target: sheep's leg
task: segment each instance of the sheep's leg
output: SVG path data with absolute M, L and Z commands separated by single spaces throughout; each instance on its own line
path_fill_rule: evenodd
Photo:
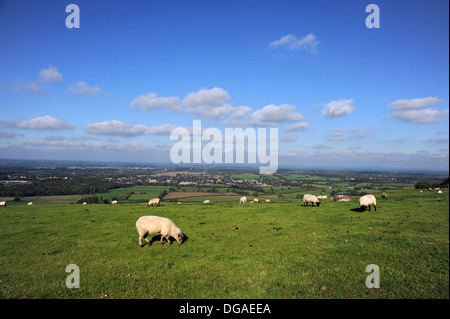
M 170 240 L 170 236 L 169 234 L 166 238 L 169 245 L 173 244 L 172 243 Z
M 374 209 L 376 212 L 376 205 L 374 205 Z
M 164 236 L 161 234 L 160 244 L 163 245 L 163 242 Z

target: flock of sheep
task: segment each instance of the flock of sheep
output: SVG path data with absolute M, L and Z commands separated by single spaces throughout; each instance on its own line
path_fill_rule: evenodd
M 186 236 L 182 232 L 170 219 L 164 217 L 154 216 L 141 216 L 136 223 L 136 227 L 139 234 L 139 246 L 142 247 L 142 239 L 144 239 L 149 246 L 152 242 L 148 240 L 147 236 L 160 234 L 161 238 L 160 243 L 162 244 L 165 237 L 170 246 L 171 244 L 170 237 L 175 238 L 181 245 L 185 240 Z M 372 205 L 375 212 L 377 203 L 375 196 L 370 193 L 359 198 L 359 203 L 361 211 L 364 211 L 368 208 L 370 210 Z M 303 197 L 303 205 L 308 206 L 310 202 L 312 207 L 313 205 L 320 206 L 320 201 L 327 198 L 327 196 L 317 196 L 309 194 L 305 194 Z M 148 201 L 148 207 L 153 206 L 160 206 L 160 198 L 154 198 Z M 245 204 L 248 198 L 244 196 L 239 199 L 239 204 Z M 0 207 L 6 207 L 6 201 L 0 201 Z M 209 204 L 211 200 L 205 200 L 203 204 Z M 387 199 L 387 194 L 383 192 L 382 197 Z M 256 197 L 252 203 L 258 203 L 259 201 Z M 117 204 L 117 200 L 113 200 L 110 204 Z M 34 204 L 30 202 L 26 205 L 30 206 Z M 264 200 L 269 203 L 269 199 Z M 84 202 L 83 205 L 88 204 Z
M 161 235 L 160 244 L 163 245 L 163 240 L 165 237 L 169 245 L 171 245 L 170 237 L 175 238 L 180 245 L 184 242 L 185 236 L 179 228 L 168 218 L 156 216 L 142 216 L 136 221 L 136 226 L 139 236 L 139 247 L 143 247 L 142 243 L 142 239 L 145 239 L 146 243 L 150 246 L 152 242 L 148 240 L 147 235 Z M 376 199 L 374 195 L 369 194 L 360 197 L 359 204 L 362 211 L 365 211 L 368 207 L 370 212 L 372 205 L 376 212 Z M 312 207 L 315 203 L 318 208 L 320 205 L 320 200 L 328 198 L 325 196 L 317 196 L 309 194 L 305 194 L 303 197 L 304 206 L 308 206 L 310 202 Z M 156 205 L 156 207 L 160 205 L 160 198 L 156 198 L 149 200 L 148 207 Z M 240 198 L 239 203 L 244 204 L 248 201 L 245 196 Z M 387 198 L 386 192 L 382 192 L 382 197 Z M 210 200 L 206 200 L 202 203 L 206 204 L 210 203 Z M 255 198 L 253 202 L 257 203 L 259 200 Z M 265 202 L 271 202 L 267 198 Z

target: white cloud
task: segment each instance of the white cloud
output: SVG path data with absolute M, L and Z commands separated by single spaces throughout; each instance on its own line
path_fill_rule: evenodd
M 182 104 L 186 106 L 186 111 L 201 116 L 215 119 L 224 118 L 228 114 L 236 110 L 237 108 L 225 103 L 229 98 L 228 92 L 221 88 L 215 87 L 211 89 L 200 89 L 199 91 L 190 93 L 182 100 Z
M 273 41 L 268 45 L 272 48 L 277 48 L 281 47 L 286 48 L 290 50 L 306 50 L 312 53 L 316 53 L 319 42 L 314 34 L 310 33 L 309 34 L 299 39 L 295 35 L 291 34 L 283 36 L 278 40 Z
M 131 107 L 140 106 L 144 110 L 150 110 L 165 107 L 170 110 L 181 110 L 179 103 L 179 97 L 158 97 L 157 93 L 149 93 L 147 94 L 141 95 L 135 98 L 130 104 Z
M 53 67 L 54 66 L 50 66 L 46 69 L 42 69 L 39 73 L 39 81 L 46 83 L 60 82 L 64 80 L 62 74 L 58 72 L 57 68 Z
M 74 93 L 90 96 L 96 96 L 102 93 L 103 89 L 97 86 L 89 86 L 86 82 L 82 81 L 77 84 L 73 86 L 68 87 L 66 91 L 67 94 L 76 94 Z
M 336 101 L 332 101 L 326 105 L 322 111 L 322 115 L 329 118 L 332 118 L 352 113 L 355 109 L 352 105 L 352 104 L 354 100 L 352 99 L 343 99 Z
M 167 135 L 171 134 L 172 130 L 180 126 L 172 124 L 163 124 L 163 125 L 156 127 L 151 127 L 147 128 L 145 132 L 146 134 L 155 135 Z
M 45 92 L 45 89 L 43 88 L 38 84 L 34 82 L 29 82 L 31 83 L 24 83 L 26 84 L 21 83 L 17 83 L 17 84 L 11 86 L 12 89 L 16 91 L 28 91 L 36 94 L 40 94 Z
M 252 108 L 245 106 L 239 106 L 241 107 L 236 107 L 232 114 L 231 114 L 230 118 L 235 119 L 240 119 L 247 115 L 248 114 L 252 111 Z
M 110 121 L 107 121 L 95 123 L 87 124 L 84 128 L 86 132 L 94 134 L 106 135 L 129 136 L 137 136 L 145 134 L 148 128 L 147 126 L 139 124 L 128 124 L 121 121 L 114 120 Z
M 10 127 L 23 129 L 38 130 L 53 130 L 72 129 L 73 127 L 72 125 L 64 121 L 49 115 L 33 118 L 29 120 L 23 121 L 0 121 L 0 125 L 6 127 Z
M 424 124 L 428 124 L 444 120 L 449 114 L 449 109 L 441 111 L 428 107 L 431 106 L 438 105 L 443 103 L 444 101 L 435 97 L 429 97 L 425 98 L 407 99 L 402 99 L 394 101 L 389 104 L 389 108 L 395 110 L 394 112 L 383 117 L 383 119 L 394 117 L 404 121 Z
M 303 120 L 305 118 L 299 113 L 295 113 L 295 106 L 286 104 L 278 106 L 274 105 L 268 105 L 259 110 L 256 111 L 249 116 L 249 124 L 253 126 L 271 126 L 286 122 L 294 122 Z
M 285 128 L 286 131 L 299 131 L 306 130 L 309 126 L 310 125 L 306 122 L 298 122 L 300 123 L 293 124 Z
M 297 133 L 292 135 L 287 135 L 280 138 L 280 141 L 290 142 L 294 142 L 297 141 L 298 137 Z
M 332 131 L 331 131 L 330 135 L 327 139 L 327 140 L 334 141 L 343 141 L 347 139 L 344 135 L 342 131 L 344 131 L 341 129 L 336 129 Z
M 400 99 L 390 103 L 389 106 L 390 109 L 399 110 L 405 110 L 418 109 L 428 107 L 430 106 L 442 104 L 444 101 L 435 97 L 427 97 L 427 98 L 405 99 Z
M 138 136 L 147 134 L 152 135 L 169 135 L 174 128 L 179 127 L 178 125 L 170 124 L 165 124 L 158 126 L 149 127 L 145 125 L 141 124 L 131 124 L 125 123 L 121 121 L 115 120 L 107 121 L 87 124 L 84 128 L 86 132 L 94 134 L 102 135 L 115 136 Z
M 211 89 L 200 89 L 199 91 L 190 93 L 184 98 L 182 102 L 183 104 L 194 108 L 203 106 L 216 107 L 223 105 L 224 102 L 229 99 L 229 95 L 227 91 L 226 91 L 221 88 L 215 87 Z

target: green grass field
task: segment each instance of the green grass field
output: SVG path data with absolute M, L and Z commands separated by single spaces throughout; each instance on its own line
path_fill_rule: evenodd
M 388 200 L 382 200 L 379 192 L 375 193 L 378 201 L 377 212 L 359 212 L 357 199 L 347 202 L 324 201 L 320 207 L 303 207 L 298 200 L 243 205 L 232 202 L 219 202 L 208 205 L 193 202 L 183 205 L 164 203 L 158 207 L 147 207 L 144 203 L 115 205 L 36 205 L 32 206 L 12 205 L 0 209 L 0 298 L 344 298 L 449 298 L 449 220 L 448 189 L 442 193 L 413 190 L 390 190 Z M 184 244 L 160 245 L 156 242 L 150 247 L 139 248 L 135 222 L 142 215 L 157 215 L 171 218 L 189 238 Z M 368 264 L 377 264 L 380 270 L 380 288 L 368 289 L 364 283 L 368 274 L 365 270 Z M 65 281 L 68 274 L 65 270 L 70 263 L 80 267 L 80 288 L 67 289 Z

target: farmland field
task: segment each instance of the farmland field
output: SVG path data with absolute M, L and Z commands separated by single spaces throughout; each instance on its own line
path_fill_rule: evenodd
M 449 222 L 448 189 L 441 194 L 410 189 L 390 190 L 388 199 L 382 200 L 379 192 L 374 192 L 378 201 L 377 212 L 359 212 L 357 198 L 349 202 L 324 201 L 320 207 L 304 207 L 295 199 L 275 202 L 243 205 L 236 202 L 213 202 L 209 205 L 193 202 L 181 206 L 164 201 L 160 207 L 148 207 L 143 203 L 112 205 L 77 205 L 63 204 L 26 206 L 18 204 L 0 208 L 0 298 L 306 298 L 449 298 Z M 157 241 L 150 247 L 139 248 L 135 222 L 142 215 L 157 215 L 171 218 L 189 238 L 184 244 L 160 245 Z M 71 263 L 80 267 L 80 289 L 69 289 L 65 286 L 66 268 Z M 365 283 L 368 274 L 365 270 L 368 264 L 377 264 L 380 270 L 380 288 L 367 289 Z

